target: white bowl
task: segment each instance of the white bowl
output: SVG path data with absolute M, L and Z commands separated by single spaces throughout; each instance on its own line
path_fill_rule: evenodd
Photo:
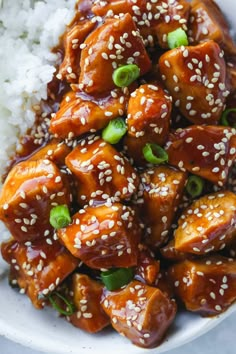
M 55 352 L 63 354 L 70 353 L 80 354 L 82 353 L 86 354 L 90 353 L 103 354 L 111 351 L 114 347 L 116 354 L 137 354 L 146 352 L 158 354 L 175 348 L 188 342 L 205 333 L 218 324 L 234 311 L 236 310 L 236 304 L 223 314 L 217 317 L 211 318 L 202 318 L 198 315 L 187 312 L 179 313 L 175 322 L 161 346 L 147 351 L 133 345 L 127 340 L 110 329 L 104 331 L 102 334 L 90 335 L 75 328 L 68 323 L 63 319 L 57 317 L 54 311 L 48 309 L 41 311 L 35 310 L 26 296 L 20 294 L 10 288 L 5 275 L 0 278 L 0 334 L 14 341 L 38 350 L 50 353 Z M 217 2 L 224 11 L 228 18 L 230 23 L 233 23 L 236 8 L 236 4 L 235 0 L 218 0 Z

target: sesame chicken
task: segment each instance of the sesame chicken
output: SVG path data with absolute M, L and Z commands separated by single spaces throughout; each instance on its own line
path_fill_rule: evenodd
M 129 13 L 132 17 L 132 18 L 140 32 L 148 44 L 154 40 L 149 37 L 157 37 L 159 45 L 163 48 L 167 48 L 167 36 L 169 32 L 171 32 L 180 27 L 186 30 L 189 14 L 190 6 L 188 2 L 184 0 L 173 0 L 151 1 L 139 0 L 135 1 L 127 0 L 111 0 L 101 1 L 95 0 L 92 10 L 97 16 L 104 16 L 107 18 L 115 16 L 121 13 Z
M 102 94 L 95 98 L 84 93 L 80 92 L 66 94 L 61 103 L 60 109 L 53 115 L 50 124 L 50 131 L 56 136 L 64 139 L 68 138 L 69 139 L 83 135 L 85 133 L 94 132 L 103 128 L 109 123 L 109 121 L 119 116 L 125 115 L 128 98 L 126 94 L 123 94 L 122 90 L 115 89 L 111 92 Z
M 58 237 L 69 251 L 92 269 L 107 269 L 115 267 L 131 267 L 137 265 L 138 250 L 138 246 L 141 236 L 141 231 L 136 213 L 132 208 L 118 203 L 108 205 L 102 205 L 95 207 L 89 207 L 79 210 L 72 218 L 72 223 L 65 228 L 59 229 L 57 232 Z
M 78 82 L 80 71 L 80 64 L 79 66 L 81 51 L 83 47 L 83 43 L 86 38 L 89 34 L 95 27 L 95 23 L 91 21 L 85 20 L 86 21 L 81 21 L 73 27 L 69 31 L 65 33 L 64 37 L 64 41 L 65 53 L 63 61 L 59 67 L 59 71 L 56 77 L 61 80 L 66 79 L 70 83 L 74 83 Z
M 141 215 L 146 225 L 146 230 L 145 243 L 151 247 L 151 249 L 155 250 L 165 243 L 168 238 L 168 234 L 174 217 L 179 204 L 181 202 L 181 198 L 187 177 L 186 173 L 167 166 L 158 166 L 160 167 L 151 168 L 144 172 L 141 176 L 140 196 L 137 202 L 141 209 Z
M 109 144 L 97 136 L 92 135 L 87 138 L 80 141 L 77 146 L 66 158 L 66 164 L 72 173 L 77 183 L 77 200 L 80 205 L 93 205 L 97 203 L 104 203 L 110 200 L 117 201 L 130 199 L 131 196 L 136 192 L 139 182 L 139 178 L 136 172 L 127 159 L 124 157 Z
M 174 265 L 168 270 L 169 278 L 173 283 L 177 297 L 181 300 L 189 311 L 199 312 L 205 316 L 208 315 L 217 315 L 227 309 L 236 299 L 236 261 L 219 255 L 215 256 L 213 256 L 192 260 L 185 260 Z
M 195 124 L 217 124 L 223 111 L 226 98 L 229 94 L 226 84 L 226 67 L 222 52 L 218 44 L 213 41 L 208 41 L 195 46 L 182 46 L 166 52 L 159 58 L 159 66 L 163 81 L 173 98 L 175 105 L 186 118 Z
M 14 277 L 11 281 L 13 284 L 17 283 L 22 292 L 26 293 L 35 307 L 39 309 L 43 307 L 48 303 L 47 296 L 57 288 L 70 273 L 72 273 L 77 266 L 78 260 L 74 257 L 61 245 L 59 241 L 50 234 L 34 241 L 28 241 L 24 243 L 20 243 L 12 239 L 4 243 L 2 243 L 1 248 L 2 255 L 5 261 L 10 264 Z
M 178 223 L 178 227 L 175 232 L 175 248 L 179 251 L 201 255 L 221 250 L 236 236 L 236 195 L 233 193 L 226 190 L 206 195 L 195 201 L 186 209 L 179 219 Z
M 229 55 L 236 55 L 236 47 L 230 35 L 229 27 L 227 22 L 217 3 L 212 0 L 193 0 L 191 3 L 190 19 L 189 24 L 189 38 L 191 43 L 196 44 L 203 42 L 207 40 L 213 40 Z
M 63 175 L 52 161 L 47 159 L 34 161 L 36 160 L 23 161 L 14 166 L 8 175 L 0 194 L 0 217 L 14 237 L 19 242 L 41 238 L 51 232 L 52 228 L 49 222 L 49 217 L 50 211 L 54 206 L 62 204 L 70 205 L 71 199 L 71 195 L 68 181 L 66 175 Z
M 102 308 L 100 304 L 102 296 L 103 290 L 103 285 L 84 274 L 74 273 L 70 282 L 69 289 L 69 295 L 71 292 L 72 304 L 76 307 L 76 311 L 71 315 L 67 317 L 68 321 L 75 326 L 90 333 L 95 333 L 102 330 L 102 329 L 110 324 L 110 318 L 106 314 Z
M 136 164 L 141 165 L 145 164 L 145 160 L 143 158 L 142 150 L 146 143 L 155 143 L 162 146 L 166 141 L 168 135 L 170 124 L 170 118 L 172 106 L 171 97 L 164 91 L 160 85 L 148 84 L 143 84 L 131 94 L 128 105 L 127 114 L 127 120 L 128 132 L 125 141 L 125 145 L 127 149 L 127 154 L 134 160 Z
M 138 247 L 138 260 L 137 262 L 138 264 L 135 270 L 135 275 L 134 277 L 135 279 L 148 285 L 154 285 L 158 276 L 160 269 L 160 261 L 155 259 L 155 254 L 144 244 L 139 244 Z
M 204 178 L 215 184 L 217 184 L 221 187 L 223 187 L 227 181 L 229 172 L 236 157 L 236 131 L 234 128 L 219 126 L 200 126 L 194 125 L 183 129 L 178 129 L 169 135 L 169 139 L 166 145 L 166 150 L 168 153 L 170 165 L 176 166 L 183 171 L 187 171 Z
M 137 281 L 133 281 L 123 289 L 111 292 L 107 291 L 104 294 L 102 304 L 104 311 L 110 316 L 112 326 L 135 344 L 141 347 L 148 348 L 156 346 L 162 339 L 164 334 L 167 330 L 174 318 L 176 313 L 176 306 L 175 301 L 171 300 L 157 288 L 151 287 Z
M 105 20 L 104 24 L 93 31 L 86 39 L 84 43 L 85 47 L 81 53 L 81 59 L 80 63 L 81 71 L 79 79 L 79 84 L 81 89 L 90 94 L 103 92 L 114 89 L 115 87 L 112 77 L 113 72 L 119 65 L 132 64 L 137 64 L 140 69 L 140 74 L 142 75 L 149 71 L 151 67 L 151 62 L 146 51 L 141 37 L 131 16 L 127 13 L 123 17 L 110 19 Z

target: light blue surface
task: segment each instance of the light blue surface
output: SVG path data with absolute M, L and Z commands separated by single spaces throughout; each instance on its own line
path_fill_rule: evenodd
M 226 319 L 211 331 L 190 343 L 183 346 L 175 350 L 167 352 L 169 354 L 235 354 L 236 351 L 235 346 L 236 315 L 235 312 L 231 316 Z M 41 352 L 30 349 L 14 343 L 0 336 L 0 354 L 41 354 Z M 51 354 L 57 354 L 55 353 L 48 353 Z

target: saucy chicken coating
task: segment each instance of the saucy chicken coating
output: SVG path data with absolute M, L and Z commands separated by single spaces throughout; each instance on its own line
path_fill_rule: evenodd
M 126 123 L 127 121 L 128 131 L 125 141 L 125 145 L 129 156 L 139 165 L 145 165 L 146 163 L 143 157 L 142 148 L 148 143 L 155 143 L 162 146 L 166 141 L 170 126 L 170 119 L 172 107 L 172 98 L 163 89 L 160 85 L 152 84 L 143 84 L 131 94 L 128 105 Z
M 141 236 L 141 232 L 140 225 L 134 210 L 130 207 L 117 203 L 110 205 L 102 205 L 95 207 L 89 207 L 79 210 L 72 218 L 72 223 L 65 228 L 59 229 L 56 233 L 65 246 L 73 255 L 81 260 L 88 266 L 93 269 L 108 269 L 114 267 L 131 267 L 137 265 L 138 251 L 138 246 Z
M 184 171 L 187 171 L 204 178 L 215 184 L 217 184 L 222 187 L 226 183 L 230 169 L 236 157 L 236 131 L 234 128 L 219 126 L 200 126 L 195 125 L 182 129 L 178 129 L 169 135 L 169 139 L 166 145 L 166 150 L 168 154 L 170 164 L 179 168 Z
M 139 195 L 140 196 L 137 202 L 141 209 L 140 214 L 147 228 L 147 233 L 145 237 L 145 243 L 155 250 L 165 243 L 167 240 L 169 231 L 176 211 L 181 200 L 181 198 L 187 178 L 187 174 L 183 172 L 167 166 L 160 166 L 153 168 L 151 168 L 141 175 L 141 183 Z
M 183 213 L 178 222 L 178 227 L 175 232 L 175 248 L 180 251 L 202 255 L 209 252 L 222 250 L 226 245 L 230 243 L 233 237 L 236 237 L 236 195 L 229 191 L 222 191 L 206 195 L 195 201 Z
M 49 220 L 50 210 L 57 205 L 70 205 L 71 199 L 69 184 L 64 174 L 62 174 L 55 164 L 47 159 L 42 160 L 24 161 L 14 166 L 9 173 L 6 179 L 0 194 L 0 218 L 5 224 L 16 240 L 20 242 L 39 238 L 48 235 L 52 229 Z
M 167 34 L 179 28 L 187 29 L 187 25 L 190 7 L 188 2 L 184 0 L 175 0 L 171 1 L 163 0 L 161 2 L 157 1 L 139 0 L 135 1 L 127 0 L 109 0 L 107 1 L 95 1 L 92 10 L 95 15 L 100 16 L 112 17 L 115 15 L 119 15 L 125 13 L 129 13 L 132 17 L 132 18 L 144 39 L 148 39 L 148 44 L 154 40 L 149 37 L 157 37 L 159 45 L 164 48 L 168 48 L 167 41 Z
M 222 52 L 218 44 L 213 41 L 208 41 L 196 46 L 183 46 L 165 52 L 159 59 L 159 66 L 163 81 L 173 98 L 175 105 L 186 118 L 195 124 L 217 124 L 224 109 L 225 101 L 229 93 L 226 87 L 226 67 Z
M 47 296 L 56 289 L 56 287 L 74 271 L 78 264 L 78 260 L 69 253 L 59 242 L 49 235 L 49 236 L 31 242 L 19 243 L 13 239 L 1 244 L 1 252 L 4 260 L 11 265 L 12 270 L 15 277 L 16 278 L 11 280 L 13 285 L 18 284 L 21 289 L 21 291 L 26 293 L 35 307 L 39 309 L 45 306 L 47 300 Z
M 109 199 L 117 201 L 130 199 L 131 196 L 136 192 L 139 182 L 139 178 L 136 172 L 125 157 L 124 157 L 112 146 L 97 136 L 90 136 L 80 141 L 77 146 L 66 158 L 66 164 L 72 173 L 77 183 L 77 200 L 80 205 L 86 205 L 84 204 L 94 205 L 104 203 Z
M 191 43 L 196 44 L 203 42 L 207 40 L 213 40 L 218 43 L 221 48 L 225 51 L 227 55 L 236 55 L 236 47 L 230 35 L 229 27 L 227 22 L 221 10 L 215 1 L 211 0 L 192 0 L 191 5 L 190 19 L 188 28 L 189 39 Z
M 61 64 L 60 63 L 59 71 L 57 75 L 57 79 L 66 79 L 67 82 L 72 83 L 77 83 L 79 78 L 80 70 L 80 64 L 81 44 L 83 48 L 83 43 L 86 38 L 89 34 L 95 27 L 95 23 L 91 21 L 85 20 L 81 21 L 66 32 L 63 38 L 65 51 L 64 58 Z
M 174 300 L 171 300 L 157 288 L 151 287 L 134 280 L 123 289 L 116 291 L 106 291 L 102 301 L 102 305 L 105 312 L 110 316 L 112 325 L 114 329 L 132 341 L 135 345 L 146 348 L 156 347 L 161 341 L 165 333 L 173 321 L 176 313 L 176 305 Z
M 92 32 L 86 39 L 84 43 L 85 47 L 81 53 L 81 62 L 80 60 L 81 73 L 79 79 L 79 87 L 88 93 L 96 93 L 105 92 L 114 89 L 115 85 L 112 79 L 112 75 L 115 69 L 121 65 L 132 64 L 136 64 L 140 69 L 140 75 L 142 75 L 149 71 L 151 67 L 151 62 L 145 48 L 141 37 L 130 14 L 126 14 L 120 18 L 107 19 L 103 24 Z
M 27 161 L 48 160 L 53 162 L 54 163 L 59 167 L 61 167 L 65 166 L 65 157 L 69 154 L 71 150 L 65 143 L 60 141 L 57 139 L 53 139 L 47 144 L 41 148 L 35 151 L 27 160 Z
M 95 333 L 102 330 L 102 329 L 110 324 L 110 319 L 107 315 L 102 308 L 101 304 L 100 304 L 103 292 L 103 285 L 84 274 L 76 273 L 72 275 L 71 285 L 69 287 L 69 291 L 71 295 L 72 302 L 76 309 L 76 312 L 71 315 L 67 317 L 68 321 L 77 327 L 90 333 Z
M 213 315 L 217 315 L 226 310 L 236 299 L 236 261 L 218 255 L 200 259 L 182 261 L 170 267 L 168 272 L 169 278 L 173 283 L 175 288 L 175 292 L 178 298 L 182 300 L 188 310 L 198 312 L 206 316 Z
M 155 259 L 155 254 L 144 244 L 139 244 L 138 247 L 138 260 L 137 262 L 138 264 L 135 270 L 135 279 L 139 281 L 148 285 L 154 285 L 155 283 L 160 270 L 160 261 Z
M 121 90 L 114 89 L 112 92 L 97 95 L 96 98 L 81 92 L 72 93 L 66 94 L 60 105 L 60 109 L 54 114 L 50 122 L 50 132 L 60 138 L 70 138 L 77 137 L 89 132 L 94 132 L 103 128 L 113 119 L 122 116 L 126 113 L 126 109 L 128 98 Z

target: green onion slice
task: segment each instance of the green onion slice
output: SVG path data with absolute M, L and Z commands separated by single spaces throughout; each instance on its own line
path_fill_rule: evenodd
M 113 73 L 113 76 L 112 76 L 114 84 L 119 87 L 124 87 L 128 86 L 140 76 L 140 69 L 137 65 L 133 64 L 129 64 L 127 65 L 121 66 L 116 69 Z
M 103 129 L 102 133 L 102 137 L 105 141 L 110 143 L 111 144 L 117 144 L 126 133 L 128 128 L 125 122 L 122 118 L 117 118 L 115 119 L 110 121 L 108 125 Z
M 182 28 L 178 28 L 178 29 L 169 33 L 168 32 L 167 40 L 169 48 L 172 49 L 179 47 L 183 45 L 183 46 L 187 46 L 189 44 L 188 42 L 188 38 L 186 33 Z
M 189 195 L 193 198 L 195 198 L 201 195 L 203 191 L 204 185 L 204 181 L 201 177 L 194 175 L 193 175 L 189 177 L 188 180 L 186 187 L 186 189 Z
M 71 219 L 69 209 L 66 205 L 60 205 L 53 207 L 50 212 L 50 219 L 49 219 L 51 226 L 55 228 L 55 229 L 59 229 L 67 226 L 71 221 Z
M 151 163 L 154 164 L 160 164 L 164 163 L 168 161 L 168 155 L 166 151 L 163 148 L 156 144 L 151 143 L 147 143 L 144 147 L 143 150 L 143 154 L 146 161 Z
M 56 291 L 53 292 L 53 293 L 48 296 L 48 298 L 53 308 L 61 314 L 66 316 L 70 316 L 71 315 L 75 312 L 75 308 L 73 304 L 71 302 L 58 292 Z M 55 298 L 62 300 L 67 307 L 67 309 L 65 310 L 58 305 Z
M 220 121 L 221 125 L 226 126 L 231 126 L 235 128 L 236 128 L 236 122 L 232 124 L 230 123 L 228 119 L 228 115 L 231 113 L 235 113 L 236 112 L 236 108 L 228 108 L 230 109 L 226 109 L 222 114 Z
M 127 284 L 132 280 L 134 275 L 133 268 L 118 268 L 114 269 L 111 269 L 107 271 L 101 273 L 101 277 L 102 281 L 107 289 L 111 291 L 114 290 L 118 289 Z

